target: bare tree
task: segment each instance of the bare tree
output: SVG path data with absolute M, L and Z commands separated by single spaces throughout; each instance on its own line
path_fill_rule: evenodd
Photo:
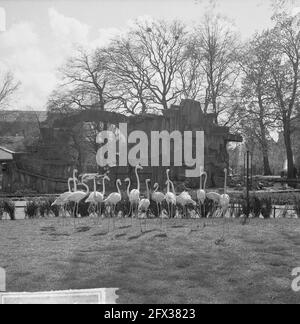
M 276 25 L 268 34 L 268 45 L 272 50 L 272 56 L 269 62 L 269 67 L 271 75 L 271 81 L 270 85 L 274 94 L 274 103 L 278 111 L 279 119 L 282 125 L 283 132 L 288 164 L 288 178 L 294 178 L 294 159 L 291 136 L 293 129 L 293 121 L 295 120 L 299 103 L 299 83 L 300 61 L 300 19 L 299 15 L 291 17 L 284 13 L 274 16 Z
M 159 104 L 164 110 L 168 109 L 169 104 L 175 102 L 178 98 L 181 92 L 176 83 L 178 82 L 178 72 L 184 63 L 186 58 L 185 56 L 187 43 L 187 34 L 185 30 L 185 27 L 181 22 L 175 21 L 170 24 L 162 21 L 157 21 L 147 25 L 138 24 L 136 29 L 133 33 L 133 38 L 139 45 L 139 47 L 145 59 L 143 70 L 147 87 L 149 88 L 153 96 L 153 100 L 155 104 Z
M 269 149 L 270 131 L 275 128 L 277 116 L 272 103 L 272 93 L 269 86 L 271 76 L 268 67 L 268 63 L 270 60 L 272 49 L 269 47 L 263 33 L 261 36 L 256 35 L 253 39 L 240 55 L 240 66 L 244 74 L 242 80 L 241 97 L 242 95 L 243 106 L 245 110 L 245 118 L 244 127 L 249 128 L 247 133 L 254 136 L 260 147 L 262 154 L 265 175 L 271 175 L 271 170 L 269 160 Z
M 14 93 L 18 90 L 20 86 L 20 82 L 16 81 L 12 73 L 10 72 L 6 72 L 3 76 L 2 78 L 0 74 L 0 109 L 5 107 L 8 103 Z
M 199 56 L 199 61 L 206 77 L 206 88 L 204 94 L 204 112 L 206 113 L 210 110 L 218 116 L 223 111 L 228 107 L 224 104 L 224 99 L 229 97 L 232 98 L 231 91 L 238 77 L 238 71 L 236 61 L 236 52 L 238 48 L 238 44 L 236 36 L 232 31 L 220 18 L 207 15 L 206 14 L 204 22 L 196 30 L 195 38 L 197 45 L 197 52 Z
M 205 74 L 201 66 L 201 58 L 197 52 L 197 46 L 195 46 L 194 38 L 190 37 L 188 46 L 187 47 L 185 55 L 185 61 L 180 67 L 178 71 L 180 81 L 178 85 L 181 92 L 180 98 L 185 99 L 191 99 L 195 100 L 200 99 L 203 91 L 203 87 L 205 87 Z
M 110 100 L 108 86 L 108 76 L 105 67 L 105 57 L 97 55 L 97 60 L 94 54 L 95 53 L 89 54 L 82 49 L 78 49 L 77 54 L 74 56 L 69 58 L 66 64 L 60 69 L 63 79 L 63 85 L 69 89 L 69 95 L 77 102 L 79 107 L 82 108 L 86 105 L 94 104 L 101 110 L 105 110 L 105 106 Z
M 110 59 L 110 63 L 109 68 L 116 81 L 117 89 L 120 95 L 118 96 L 125 106 L 129 101 L 132 106 L 128 108 L 132 113 L 137 107 L 143 112 L 148 110 L 157 108 L 161 110 L 168 109 L 169 104 L 176 102 L 182 92 L 177 83 L 181 81 L 179 72 L 185 62 L 185 57 L 187 41 L 187 35 L 184 25 L 176 21 L 170 24 L 163 21 L 136 23 L 135 28 L 130 31 L 125 37 L 114 42 L 111 48 L 106 52 Z M 126 92 L 130 98 L 123 96 Z
M 100 58 L 105 55 L 107 63 L 106 68 L 108 72 L 111 85 L 111 91 L 110 95 L 114 103 L 114 109 L 116 110 L 135 115 L 141 112 L 144 113 L 148 112 L 150 108 L 152 95 L 146 84 L 145 72 L 143 69 L 143 64 L 145 60 L 136 44 L 130 42 L 127 37 L 122 39 L 115 39 L 108 48 L 98 50 L 97 54 Z

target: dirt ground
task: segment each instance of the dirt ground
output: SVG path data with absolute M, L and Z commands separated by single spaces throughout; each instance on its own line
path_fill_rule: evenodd
M 249 224 L 243 226 L 238 219 L 166 220 L 161 228 L 160 220 L 148 220 L 141 233 L 139 221 L 135 219 L 132 227 L 130 219 L 116 219 L 115 230 L 111 221 L 108 234 L 108 220 L 84 219 L 79 220 L 63 219 L 39 220 L 0 221 L 0 266 L 7 271 L 7 292 L 59 290 L 90 288 L 118 288 L 119 303 L 176 303 L 180 304 L 195 303 L 300 303 L 300 293 L 293 292 L 291 288 L 293 268 L 300 267 L 300 221 L 296 219 L 251 220 Z

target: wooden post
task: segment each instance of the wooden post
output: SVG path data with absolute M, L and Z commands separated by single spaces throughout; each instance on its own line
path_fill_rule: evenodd
M 0 292 L 6 292 L 6 273 L 4 269 L 0 267 Z
M 246 177 L 246 189 L 247 199 L 246 197 L 247 201 L 247 218 L 249 218 L 250 212 L 250 208 L 249 191 L 249 164 L 250 160 L 249 162 L 250 153 L 251 152 L 247 151 L 246 164 L 247 162 L 246 169 L 247 174 Z

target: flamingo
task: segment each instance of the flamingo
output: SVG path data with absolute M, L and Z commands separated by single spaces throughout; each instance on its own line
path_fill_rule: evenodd
M 146 219 L 147 217 L 147 213 L 149 209 L 150 205 L 150 197 L 149 182 L 152 180 L 148 179 L 146 181 L 147 194 L 147 198 L 140 200 L 138 207 L 138 211 L 142 211 L 146 213 Z M 141 230 L 142 232 L 141 221 L 140 223 Z
M 140 200 L 138 208 L 138 210 L 143 211 L 148 211 L 148 210 L 150 206 L 150 197 L 149 182 L 152 180 L 148 179 L 146 181 L 147 194 L 147 198 Z
M 200 172 L 200 188 L 197 192 L 197 198 L 200 205 L 200 210 L 201 212 L 201 207 L 203 204 L 204 208 L 204 217 L 205 215 L 205 208 L 206 192 L 207 174 L 206 172 L 201 169 Z M 202 177 L 204 174 L 205 178 L 205 179 L 203 187 L 202 186 Z
M 186 207 L 188 204 L 193 204 L 191 205 L 196 206 L 196 202 L 195 202 L 187 191 L 183 191 L 180 195 L 176 196 L 176 194 L 173 182 L 171 181 L 169 181 L 172 187 L 173 192 L 176 198 L 176 203 L 182 206 L 184 215 L 186 218 L 187 214 Z
M 219 193 L 215 192 L 207 192 L 206 194 L 206 198 L 212 201 L 213 201 L 213 209 L 211 213 L 212 218 L 213 217 L 216 211 L 216 207 L 218 207 L 220 203 L 220 201 L 221 195 Z M 209 215 L 208 216 L 209 218 Z
M 86 201 L 86 203 L 90 203 L 92 204 L 99 205 L 100 203 L 100 217 L 101 215 L 101 204 L 103 203 L 105 192 L 105 180 L 110 180 L 108 176 L 104 176 L 102 179 L 103 183 L 103 189 L 102 193 L 98 192 L 96 186 L 96 178 L 97 176 L 95 174 L 94 179 L 94 190 L 90 195 Z
M 68 198 L 72 193 L 71 186 L 71 182 L 73 179 L 74 178 L 69 178 L 68 181 L 68 191 L 63 193 L 64 194 L 62 194 L 53 202 L 51 206 L 64 206 L 66 202 L 66 201 Z
M 129 184 L 127 193 L 129 197 L 130 205 L 131 203 L 132 213 L 133 213 L 136 206 L 136 213 L 138 213 L 138 208 L 140 200 L 140 180 L 138 172 L 138 170 L 143 170 L 143 167 L 139 165 L 138 164 L 135 168 L 135 172 L 137 181 L 137 189 L 132 189 L 129 194 L 129 192 L 130 184 L 132 183 Z M 127 178 L 127 182 L 129 180 L 130 183 L 130 180 L 130 179 Z M 132 216 L 133 218 L 133 215 Z
M 223 217 L 226 212 L 229 206 L 230 202 L 230 198 L 228 194 L 227 193 L 227 182 L 228 170 L 226 169 L 224 169 L 225 178 L 224 181 L 224 194 L 220 196 L 220 201 L 219 201 L 222 211 Z
M 157 207 L 158 213 L 157 217 L 159 217 L 161 213 L 162 207 L 162 202 L 165 200 L 165 196 L 162 192 L 158 192 L 159 186 L 159 184 L 157 183 L 155 183 L 153 189 L 154 187 L 154 191 L 151 196 L 152 200 L 156 203 Z
M 116 184 L 117 190 L 119 191 L 111 193 L 104 201 L 105 205 L 106 205 L 110 206 L 113 210 L 112 214 L 113 216 L 113 225 L 115 228 L 115 209 L 117 205 L 122 199 L 122 197 L 120 187 L 122 184 L 121 180 L 119 179 L 117 179 Z
M 131 215 L 131 219 L 133 215 L 132 214 L 132 209 L 135 202 L 135 200 L 133 198 L 135 197 L 131 196 L 130 192 L 131 182 L 130 178 L 126 178 L 124 181 L 126 182 L 124 183 L 128 182 L 127 191 L 127 196 L 129 200 L 130 204 L 130 208 L 128 217 L 130 215 Z
M 73 202 L 75 203 L 74 210 L 74 217 L 76 217 L 78 213 L 78 209 L 80 201 L 81 201 L 88 196 L 90 191 L 89 188 L 83 181 L 85 177 L 84 175 L 82 178 L 82 182 L 78 184 L 86 188 L 86 193 L 85 191 L 77 190 L 77 183 L 75 182 L 74 192 L 68 197 L 68 202 Z M 75 211 L 76 209 L 76 213 Z
M 165 199 L 167 203 L 168 207 L 169 218 L 170 216 L 171 218 L 171 213 L 173 212 L 172 207 L 175 206 L 176 206 L 176 195 L 172 192 L 170 190 L 170 176 L 169 178 L 170 169 L 167 169 L 166 173 L 167 175 L 167 183 L 166 181 L 167 187 L 167 192 L 165 196 Z M 170 207 L 171 204 L 171 209 Z

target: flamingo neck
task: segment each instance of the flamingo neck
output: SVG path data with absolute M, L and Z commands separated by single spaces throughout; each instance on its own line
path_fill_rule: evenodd
M 140 191 L 140 181 L 138 173 L 138 168 L 136 165 L 135 174 L 136 172 L 137 184 L 137 190 Z
M 131 180 L 129 179 L 127 188 L 127 192 L 128 198 L 130 195 L 130 190 L 131 184 Z
M 94 193 L 96 194 L 97 189 L 96 184 L 96 178 L 94 178 Z
M 167 175 L 167 180 L 170 181 L 169 172 L 171 171 L 169 170 L 166 171 Z
M 147 196 L 147 197 L 150 201 L 150 196 L 149 183 L 147 180 L 146 182 Z
M 119 186 L 119 182 L 117 179 L 116 184 L 116 186 L 119 194 L 121 195 L 121 191 Z
M 171 181 L 168 182 L 171 184 L 171 185 L 173 193 L 173 194 L 177 195 L 176 194 L 173 182 Z
M 71 181 L 74 179 L 70 178 L 68 180 L 68 189 L 70 193 L 71 191 Z
M 77 181 L 76 177 L 76 173 L 74 171 L 73 176 L 74 188 L 74 192 L 78 191 L 77 190 L 77 186 L 76 179 Z
M 225 171 L 225 175 L 224 188 L 224 194 L 228 193 L 227 192 L 227 171 Z
M 103 189 L 102 194 L 104 198 L 105 192 L 105 176 L 103 179 L 102 185 L 103 183 Z
M 203 173 L 201 171 L 200 176 L 200 190 L 203 189 L 202 186 L 202 177 Z
M 167 192 L 170 192 L 170 181 L 169 174 L 170 170 L 168 170 L 166 171 L 167 177 Z
M 87 184 L 83 183 L 82 184 L 87 190 L 86 195 L 88 195 L 90 191 L 90 190 Z
M 206 172 L 204 172 L 204 175 L 205 177 L 203 189 L 205 190 L 206 188 L 207 180 L 208 176 Z

